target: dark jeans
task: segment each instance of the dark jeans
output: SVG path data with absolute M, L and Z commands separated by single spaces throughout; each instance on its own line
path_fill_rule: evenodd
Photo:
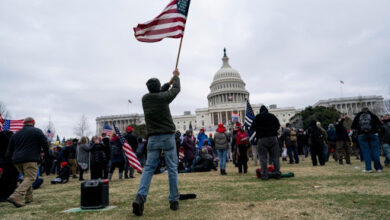
M 366 170 L 372 170 L 371 163 L 371 161 L 374 161 L 374 166 L 376 170 L 382 170 L 383 168 L 380 162 L 379 140 L 378 136 L 374 134 L 363 134 L 358 136 L 358 138 L 361 149 L 362 150 L 365 163 L 365 166 Z
M 296 144 L 292 144 L 294 145 L 287 146 L 287 153 L 289 157 L 289 162 L 293 164 L 295 159 L 295 163 L 299 163 L 299 159 L 297 146 Z M 294 153 L 294 158 L 293 155 L 293 151 Z
M 125 164 L 123 163 L 125 162 L 114 162 L 113 164 L 112 162 L 109 173 L 111 173 L 111 175 L 114 171 L 117 166 L 119 170 L 119 173 L 122 173 L 124 169 Z
M 243 170 L 245 174 L 246 173 L 247 173 L 248 168 L 247 161 L 248 163 L 247 149 L 244 145 L 243 147 L 238 147 L 239 153 L 240 154 L 238 158 L 237 165 L 240 174 Z
M 325 163 L 323 151 L 323 147 L 322 145 L 316 146 L 312 145 L 314 146 L 311 146 L 311 154 L 312 162 L 313 166 L 317 166 L 317 156 L 320 164 L 321 165 L 325 165 Z
M 274 137 L 268 137 L 260 138 L 258 141 L 258 146 L 259 150 L 258 151 L 260 156 L 261 168 L 261 173 L 262 179 L 268 179 L 267 159 L 268 153 L 270 158 L 274 158 L 273 159 L 275 170 L 276 175 L 281 175 L 280 168 L 280 163 L 279 159 L 280 151 L 279 143 L 277 138 L 276 136 Z

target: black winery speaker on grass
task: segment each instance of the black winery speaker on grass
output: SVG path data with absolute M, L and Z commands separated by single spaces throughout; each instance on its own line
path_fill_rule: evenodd
M 81 184 L 81 209 L 101 209 L 107 207 L 109 204 L 109 181 L 107 180 L 102 180 L 98 179 L 100 180 L 90 180 L 86 181 Z

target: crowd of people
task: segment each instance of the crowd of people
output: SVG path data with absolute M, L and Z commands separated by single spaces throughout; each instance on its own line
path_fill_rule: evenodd
M 345 123 L 347 116 L 342 116 L 329 125 L 326 131 L 319 121 L 312 120 L 306 129 L 296 129 L 291 123 L 282 128 L 278 119 L 263 105 L 249 128 L 238 122 L 231 128 L 226 128 L 224 124 L 219 124 L 217 129 L 207 135 L 203 128 L 195 135 L 191 129 L 182 134 L 176 130 L 170 112 L 169 105 L 180 91 L 179 73 L 176 69 L 170 82 L 161 86 L 158 79 L 152 78 L 147 83 L 149 93 L 142 98 L 148 137 L 144 139 L 135 135 L 133 127 L 128 126 L 124 137 L 130 145 L 144 168 L 135 200 L 132 204 L 134 214 L 142 215 L 151 180 L 153 175 L 168 171 L 170 190 L 169 200 L 171 210 L 179 209 L 178 173 L 203 172 L 211 172 L 219 169 L 221 175 L 227 175 L 226 163 L 232 161 L 240 174 L 248 172 L 248 159 L 252 156 L 255 167 L 260 159 L 261 180 L 269 180 L 268 165 L 273 165 L 272 178 L 281 179 L 280 159 L 291 164 L 298 164 L 310 155 L 313 166 L 323 166 L 332 158 L 341 165 L 351 163 L 351 155 L 365 162 L 364 174 L 373 172 L 372 161 L 377 172 L 383 172 L 383 167 L 380 160 L 381 151 L 385 157 L 384 165 L 390 167 L 390 116 L 386 115 L 380 119 L 365 107 L 352 120 L 351 130 L 347 130 Z M 9 131 L 0 131 L 0 200 L 10 202 L 17 208 L 33 202 L 33 187 L 42 174 L 57 176 L 50 182 L 57 184 L 67 183 L 71 178 L 83 181 L 87 171 L 90 175 L 90 179 L 112 179 L 114 172 L 118 168 L 119 180 L 126 178 L 135 178 L 135 170 L 131 167 L 123 149 L 119 136 L 114 132 L 109 136 L 105 133 L 91 138 L 83 137 L 68 140 L 62 143 L 57 142 L 52 147 L 41 130 L 34 127 L 35 123 L 33 118 L 29 117 L 24 120 L 24 127 L 15 134 Z M 18 178 L 22 180 L 18 185 Z

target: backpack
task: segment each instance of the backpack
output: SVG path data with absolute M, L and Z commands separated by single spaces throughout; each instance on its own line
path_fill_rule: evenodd
M 370 114 L 368 113 L 362 113 L 359 118 L 359 126 L 361 131 L 365 133 L 368 133 L 372 131 L 372 118 Z
M 321 145 L 323 140 L 323 136 L 321 131 L 318 127 L 317 129 L 313 129 L 310 135 L 310 140 L 312 145 Z
M 295 130 L 291 130 L 290 135 L 290 141 L 292 142 L 296 142 L 297 140 L 297 134 Z
M 242 131 L 238 131 L 240 132 L 237 132 L 236 136 L 237 140 L 237 145 L 248 145 L 249 142 L 249 138 L 246 132 Z

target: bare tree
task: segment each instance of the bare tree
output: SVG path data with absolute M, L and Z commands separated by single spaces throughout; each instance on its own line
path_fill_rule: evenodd
M 79 122 L 78 123 L 75 127 L 74 129 L 74 133 L 80 137 L 89 135 L 90 132 L 89 131 L 90 128 L 87 117 L 86 118 L 85 114 L 82 114 L 82 115 Z
M 2 102 L 0 100 L 0 113 L 1 115 L 4 119 L 12 117 L 11 116 L 9 112 L 6 107 L 6 105 Z

